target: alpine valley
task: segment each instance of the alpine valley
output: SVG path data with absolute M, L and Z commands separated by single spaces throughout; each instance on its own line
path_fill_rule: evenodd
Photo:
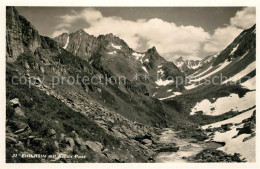
M 187 60 L 181 57 L 173 62 L 167 61 L 160 55 L 155 46 L 144 52 L 135 51 L 122 39 L 112 34 L 94 36 L 82 29 L 72 33 L 64 33 L 54 38 L 42 36 L 26 18 L 20 15 L 15 7 L 7 7 L 6 18 L 6 162 L 10 163 L 79 162 L 224 162 L 255 162 L 256 104 L 255 100 L 256 88 L 256 25 L 240 33 L 224 50 L 200 60 Z M 85 76 L 96 80 L 103 79 L 112 79 L 112 83 L 83 83 Z M 57 83 L 57 76 L 68 80 L 72 77 L 79 79 L 79 83 Z M 179 78 L 186 79 L 188 83 L 178 83 Z M 47 155 L 38 159 L 37 154 Z M 27 83 L 18 83 L 21 78 Z M 208 84 L 212 79 L 215 83 Z M 16 158 L 12 156 L 18 154 Z

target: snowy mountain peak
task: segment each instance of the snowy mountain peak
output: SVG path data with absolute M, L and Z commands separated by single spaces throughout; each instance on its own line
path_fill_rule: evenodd
M 174 63 L 181 71 L 187 73 L 187 74 L 191 73 L 195 70 L 205 65 L 206 64 L 210 63 L 218 56 L 218 52 L 217 54 L 211 55 L 206 57 L 201 60 L 190 60 L 186 59 L 183 57 L 182 56 L 175 60 Z

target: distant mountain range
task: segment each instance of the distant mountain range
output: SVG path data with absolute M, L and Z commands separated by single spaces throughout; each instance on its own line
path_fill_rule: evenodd
M 219 53 L 216 54 L 207 56 L 204 58 L 200 60 L 188 60 L 183 57 L 180 57 L 174 61 L 174 63 L 182 72 L 186 74 L 190 74 L 201 68 L 206 65 L 211 63 L 216 59 L 219 54 Z

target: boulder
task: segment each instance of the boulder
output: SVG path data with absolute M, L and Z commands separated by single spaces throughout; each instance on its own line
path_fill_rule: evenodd
M 73 139 L 69 137 L 65 137 L 67 138 L 65 139 L 67 144 L 69 144 L 70 147 L 73 148 L 75 147 L 75 143 Z
M 60 139 L 60 143 L 61 142 L 65 140 L 65 134 L 61 133 L 60 136 L 59 141 Z
M 232 129 L 229 128 L 233 126 L 233 124 L 231 123 L 227 123 L 229 124 L 225 124 L 221 125 L 221 127 L 224 131 L 228 131 Z
M 18 98 L 13 98 L 15 99 L 10 100 L 11 105 L 15 108 L 18 107 L 22 106 L 21 105 Z
M 48 132 L 48 137 L 50 137 L 54 139 L 56 138 L 56 131 L 54 129 L 50 129 Z
M 23 111 L 20 107 L 16 107 L 14 110 L 14 115 L 15 117 L 26 118 L 26 117 Z
M 239 131 L 237 135 L 238 136 L 242 134 L 250 134 L 254 131 L 252 131 L 250 126 L 247 126 L 245 124 L 243 128 L 238 128 L 237 130 Z
M 144 144 L 147 146 L 153 145 L 151 144 L 153 143 L 152 140 L 148 139 L 143 139 L 142 142 Z
M 101 152 L 103 148 L 102 144 L 98 142 L 89 141 L 85 141 L 85 145 L 92 150 L 98 153 L 102 153 Z

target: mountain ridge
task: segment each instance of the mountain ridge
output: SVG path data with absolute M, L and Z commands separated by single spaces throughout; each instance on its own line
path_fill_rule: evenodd
M 196 60 L 186 59 L 182 56 L 181 56 L 174 61 L 173 62 L 182 72 L 188 75 L 193 73 L 199 69 L 200 69 L 208 64 L 209 64 L 215 60 L 219 54 L 220 53 L 215 53 L 217 54 L 210 55 L 203 58 L 199 60 Z

